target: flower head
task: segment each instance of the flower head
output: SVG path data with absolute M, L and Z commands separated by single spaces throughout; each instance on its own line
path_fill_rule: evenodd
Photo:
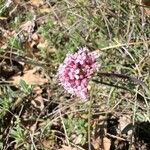
M 61 84 L 67 91 L 73 95 L 75 95 L 85 100 L 87 99 L 88 95 L 88 84 L 90 79 L 98 68 L 99 65 L 98 65 L 96 61 L 98 56 L 98 54 L 94 52 L 89 52 L 87 48 L 80 48 L 79 51 L 73 54 L 67 54 L 67 55 L 63 63 L 63 64 L 60 65 L 58 71 L 58 77 Z

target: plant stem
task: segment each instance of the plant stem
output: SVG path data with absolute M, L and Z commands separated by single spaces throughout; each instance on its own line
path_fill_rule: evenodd
M 90 93 L 90 97 L 88 109 L 88 150 L 91 150 L 91 113 L 92 101 L 93 87 Z

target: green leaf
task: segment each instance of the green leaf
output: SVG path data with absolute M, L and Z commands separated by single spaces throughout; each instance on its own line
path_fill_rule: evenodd
M 25 81 L 21 79 L 19 83 L 20 87 L 21 85 L 21 89 L 25 94 L 29 95 L 27 94 L 30 94 L 31 90 L 31 88 Z

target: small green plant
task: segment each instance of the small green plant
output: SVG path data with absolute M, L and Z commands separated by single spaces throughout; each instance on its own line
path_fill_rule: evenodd
M 86 121 L 84 119 L 80 118 L 74 118 L 71 116 L 70 116 L 66 119 L 64 119 L 64 123 L 67 131 L 68 136 L 71 137 L 71 135 L 75 134 L 78 138 L 79 135 L 81 138 L 81 143 L 79 144 L 83 144 L 81 145 L 85 144 L 87 137 L 87 129 L 88 125 Z M 72 138 L 71 140 L 73 140 Z
M 14 99 L 15 98 L 17 97 L 17 92 L 15 92 L 8 86 L 4 87 L 1 87 L 0 89 L 3 95 L 1 96 L 0 97 L 0 119 L 2 119 L 7 111 L 9 110 L 10 106 L 11 106 Z
M 19 49 L 17 50 L 21 49 L 21 44 L 20 40 L 16 37 L 11 37 L 9 40 L 8 45 L 12 48 Z
M 44 37 L 44 38 L 49 39 L 50 38 L 50 34 L 49 31 L 54 28 L 54 24 L 50 19 L 49 21 L 38 29 L 38 32 L 42 34 Z
M 6 11 L 8 2 L 4 0 L 0 0 L 0 15 L 3 15 L 5 12 Z
M 24 95 L 29 95 L 31 93 L 33 86 L 29 85 L 23 80 L 21 79 L 19 83 L 20 86 L 22 91 L 26 94 Z
M 4 52 L 5 52 L 5 50 L 1 48 L 0 49 L 0 54 Z
M 27 130 L 23 129 L 21 126 L 20 118 L 17 116 L 16 117 L 16 121 L 13 123 L 15 124 L 13 128 L 11 129 L 10 136 L 12 138 L 14 138 L 15 146 L 17 148 L 19 148 L 23 146 L 26 142 L 26 138 Z

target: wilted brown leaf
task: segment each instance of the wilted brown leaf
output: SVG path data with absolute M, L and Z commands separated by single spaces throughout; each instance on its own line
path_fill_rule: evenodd
M 39 6 L 44 4 L 44 1 L 42 0 L 30 0 L 30 3 L 34 6 L 39 7 Z
M 40 11 L 42 13 L 50 13 L 51 12 L 50 8 L 41 8 Z
M 92 140 L 92 144 L 94 148 L 95 149 L 99 149 L 102 141 L 103 140 L 99 137 L 95 138 L 97 139 L 93 138 Z
M 45 149 L 49 149 L 53 147 L 55 142 L 53 139 L 46 139 L 42 141 L 42 143 Z
M 142 4 L 146 6 L 150 7 L 150 0 L 142 0 Z M 150 15 L 150 8 L 144 8 L 146 14 Z
M 12 77 L 10 80 L 14 85 L 19 85 L 19 83 L 21 79 L 25 81 L 27 84 L 32 85 L 41 85 L 48 82 L 48 79 L 46 78 L 42 75 L 35 71 L 35 69 L 30 69 L 32 70 L 28 70 L 24 72 L 23 76 L 17 75 Z
M 37 33 L 33 33 L 32 35 L 32 39 L 35 41 L 36 41 L 40 38 L 39 37 Z
M 149 8 L 145 8 L 145 13 L 149 15 L 150 15 L 150 9 Z
M 109 140 L 107 137 L 104 137 L 103 140 L 103 144 L 104 150 L 110 150 L 111 144 L 110 138 Z
M 59 150 L 77 150 L 79 149 L 68 146 L 62 145 L 62 148 L 58 149 Z

